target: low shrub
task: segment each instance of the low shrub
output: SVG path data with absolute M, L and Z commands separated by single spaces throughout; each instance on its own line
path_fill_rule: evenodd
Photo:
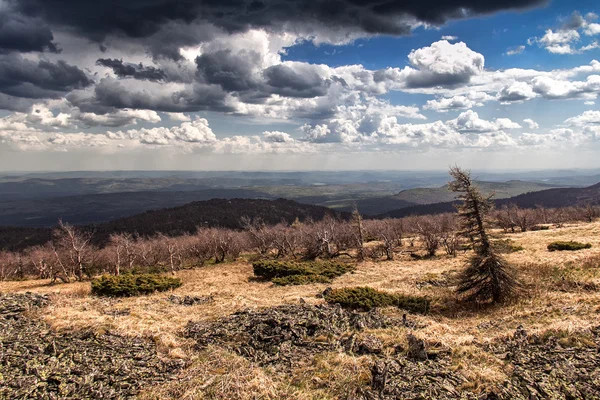
M 493 246 L 495 250 L 499 253 L 511 253 L 520 251 L 524 250 L 523 246 L 516 244 L 510 239 L 506 239 L 502 240 L 497 240 L 492 243 Z
M 100 296 L 125 297 L 149 294 L 159 291 L 165 291 L 179 287 L 183 284 L 179 278 L 156 274 L 122 274 L 124 275 L 114 276 L 105 275 L 91 281 L 92 293 Z
M 294 261 L 281 261 L 265 260 L 253 263 L 253 269 L 255 276 L 270 280 L 277 278 L 281 278 L 298 275 L 319 275 L 331 279 L 342 275 L 348 272 L 354 271 L 355 267 L 349 264 L 339 262 L 325 261 L 298 262 Z
M 549 251 L 574 251 L 583 249 L 587 249 L 592 247 L 590 243 L 584 243 L 572 241 L 566 242 L 568 241 L 557 241 L 549 244 L 547 247 Z
M 302 285 L 316 283 L 330 283 L 332 279 L 322 275 L 290 275 L 283 277 L 277 278 L 273 278 L 272 281 L 275 285 L 283 286 L 292 285 Z
M 333 289 L 324 294 L 324 297 L 327 302 L 333 304 L 340 304 L 342 307 L 354 309 L 369 310 L 375 307 L 379 307 L 394 306 L 415 313 L 428 313 L 430 302 L 427 298 L 418 296 L 412 296 L 396 293 L 390 293 L 376 290 L 370 287 L 349 287 L 345 288 Z

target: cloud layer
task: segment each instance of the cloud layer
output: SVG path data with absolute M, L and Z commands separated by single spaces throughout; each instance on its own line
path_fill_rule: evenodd
M 289 50 L 301 45 L 351 46 L 357 39 L 414 35 L 423 30 L 441 29 L 449 21 L 460 21 L 507 11 L 525 11 L 547 3 L 539 0 L 512 1 L 432 0 L 417 2 L 334 0 L 301 1 L 259 0 L 239 2 L 148 0 L 96 2 L 45 0 L 0 0 L 0 111 L 0 151 L 75 151 L 79 149 L 108 149 L 112 152 L 169 148 L 185 153 L 219 154 L 272 153 L 318 154 L 352 149 L 356 151 L 425 151 L 432 149 L 502 151 L 506 149 L 552 147 L 557 143 L 576 147 L 597 141 L 599 120 L 596 110 L 574 113 L 548 126 L 536 115 L 511 116 L 507 109 L 539 102 L 571 101 L 593 108 L 600 91 L 600 62 L 590 57 L 586 62 L 559 68 L 496 68 L 487 64 L 485 54 L 453 34 L 393 56 L 391 65 L 310 62 L 288 56 Z M 594 54 L 600 29 L 595 13 L 574 13 L 528 39 L 528 45 L 502 46 L 503 58 L 516 61 L 536 50 L 559 56 Z M 253 128 L 241 129 L 239 121 Z

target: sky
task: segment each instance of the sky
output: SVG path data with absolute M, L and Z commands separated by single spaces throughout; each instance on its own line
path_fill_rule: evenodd
M 494 0 L 423 0 L 416 2 L 385 0 L 179 0 L 84 1 L 80 0 L 0 0 L 0 171 L 81 170 L 345 170 L 369 169 L 432 170 L 455 165 L 488 170 L 579 168 L 600 168 L 600 8 L 596 1 Z

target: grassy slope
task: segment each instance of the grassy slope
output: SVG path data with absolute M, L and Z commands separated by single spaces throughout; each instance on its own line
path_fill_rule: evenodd
M 311 304 L 323 302 L 314 295 L 331 285 L 318 284 L 303 286 L 281 287 L 248 279 L 252 276 L 251 264 L 241 261 L 235 263 L 177 272 L 185 284 L 174 292 L 178 295 L 214 295 L 214 303 L 186 307 L 170 303 L 165 294 L 125 299 L 113 304 L 89 296 L 89 283 L 77 283 L 49 286 L 47 281 L 0 282 L 0 292 L 25 292 L 54 293 L 52 305 L 46 310 L 45 319 L 57 330 L 85 329 L 146 337 L 159 344 L 160 350 L 165 356 L 190 359 L 194 363 L 181 380 L 147 390 L 144 398 L 173 399 L 183 392 L 201 399 L 208 392 L 214 398 L 248 399 L 252 398 L 275 399 L 337 399 L 349 388 L 368 384 L 371 364 L 368 356 L 355 356 L 335 352 L 323 354 L 311 364 L 288 374 L 278 374 L 259 367 L 225 349 L 213 347 L 199 354 L 179 334 L 189 320 L 211 320 L 247 308 L 267 307 L 287 303 L 297 304 L 301 298 Z M 481 344 L 511 335 L 521 323 L 530 334 L 556 330 L 567 335 L 597 325 L 600 292 L 564 287 L 564 281 L 600 282 L 600 268 L 580 268 L 586 259 L 600 256 L 600 222 L 543 231 L 512 234 L 507 237 L 524 247 L 523 251 L 505 255 L 514 264 L 529 288 L 528 294 L 512 305 L 486 310 L 468 311 L 455 308 L 451 288 L 426 284 L 463 268 L 465 254 L 455 258 L 443 256 L 429 260 L 413 260 L 407 256 L 400 256 L 394 262 L 366 262 L 359 264 L 356 273 L 341 276 L 331 286 L 336 287 L 368 285 L 381 290 L 431 296 L 434 302 L 431 314 L 425 316 L 409 315 L 409 319 L 425 326 L 415 330 L 402 327 L 372 330 L 366 333 L 380 338 L 387 346 L 405 345 L 406 334 L 411 332 L 431 343 L 452 348 L 452 366 L 466 378 L 465 388 L 479 388 L 502 381 L 510 370 L 505 361 L 486 352 Z M 591 249 L 568 253 L 548 252 L 544 246 L 554 240 L 574 240 L 593 243 Z M 108 310 L 129 309 L 131 313 L 115 318 Z

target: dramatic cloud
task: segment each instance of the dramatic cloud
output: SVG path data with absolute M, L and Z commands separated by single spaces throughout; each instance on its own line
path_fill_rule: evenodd
M 446 22 L 513 10 L 521 11 L 547 3 L 540 0 L 511 0 L 486 2 L 466 0 L 412 2 L 337 0 L 263 0 L 219 2 L 211 0 L 133 0 L 126 2 L 77 2 L 73 0 L 0 0 L 0 158 L 12 151 L 84 151 L 88 154 L 117 154 L 120 150 L 155 155 L 212 155 L 297 154 L 326 155 L 348 151 L 370 153 L 400 151 L 423 153 L 434 150 L 487 152 L 520 149 L 589 144 L 600 137 L 600 124 L 593 108 L 600 92 L 600 62 L 592 58 L 599 45 L 600 26 L 594 13 L 582 15 L 576 12 L 552 25 L 523 24 L 523 40 L 543 50 L 515 44 L 516 30 L 504 36 L 505 18 L 489 18 L 489 31 L 481 30 L 480 22 L 466 21 L 445 26 Z M 571 59 L 549 54 L 538 60 L 531 60 L 546 51 L 556 54 L 579 54 Z M 433 35 L 442 39 L 432 43 L 422 41 Z M 218 167 L 229 167 L 224 161 L 217 161 Z M 395 40 L 388 36 L 411 36 Z M 487 45 L 492 36 L 498 43 Z M 524 12 L 514 18 L 526 19 Z
M 115 75 L 121 78 L 131 77 L 135 79 L 143 80 L 158 81 L 165 80 L 166 78 L 164 71 L 154 67 L 144 67 L 141 63 L 136 65 L 136 64 L 125 63 L 121 60 L 113 59 L 98 59 L 97 64 L 110 68 L 114 71 Z
M 57 98 L 72 90 L 84 88 L 93 83 L 81 69 L 62 61 L 54 63 L 46 60 L 32 61 L 17 54 L 12 53 L 7 55 L 0 55 L 0 92 L 12 96 L 30 98 Z
M 433 43 L 431 46 L 412 51 L 408 56 L 409 62 L 419 70 L 404 70 L 406 83 L 407 88 L 429 87 L 438 86 L 453 86 L 468 83 L 472 76 L 479 74 L 483 71 L 484 63 L 484 56 L 471 50 L 462 42 L 452 44 L 447 41 L 443 40 Z
M 188 112 L 206 110 L 221 111 L 226 112 L 235 110 L 232 106 L 228 105 L 228 95 L 219 86 L 213 85 L 196 84 L 189 86 L 182 86 L 176 85 L 167 87 L 150 82 L 145 86 L 129 84 L 125 81 L 120 81 L 110 78 L 103 78 L 95 87 L 93 93 L 85 92 L 73 92 L 66 97 L 71 103 L 86 112 L 105 113 L 115 108 L 142 109 L 169 112 Z
M 463 19 L 508 10 L 521 10 L 545 4 L 545 0 L 512 0 L 496 1 L 454 0 L 450 1 L 428 0 L 417 2 L 407 2 L 304 0 L 290 2 L 281 0 L 232 1 L 228 2 L 209 0 L 197 1 L 153 0 L 131 0 L 127 2 L 98 2 L 94 3 L 71 0 L 21 0 L 8 2 L 13 11 L 34 18 L 42 18 L 50 24 L 66 27 L 100 43 L 109 35 L 124 35 L 131 38 L 149 38 L 169 29 L 173 32 L 175 23 L 182 41 L 189 40 L 187 32 L 199 24 L 210 24 L 229 32 L 241 32 L 257 28 L 280 32 L 283 28 L 295 30 L 328 30 L 349 33 L 405 35 L 420 24 L 441 25 L 450 20 Z
M 329 82 L 321 77 L 317 71 L 309 67 L 300 65 L 300 67 L 297 71 L 287 65 L 281 64 L 267 68 L 264 73 L 267 83 L 271 88 L 272 92 L 279 95 L 289 97 L 304 97 L 308 98 L 324 96 L 327 92 Z
M 600 34 L 600 24 L 591 22 L 598 18 L 596 14 L 588 13 L 584 18 L 578 11 L 574 11 L 572 15 L 564 21 L 561 27 L 557 30 L 547 29 L 541 38 L 535 37 L 528 40 L 529 45 L 536 43 L 551 53 L 558 54 L 576 54 L 595 49 L 599 47 L 598 42 L 593 42 L 587 45 L 577 48 L 576 45 L 581 39 L 581 34 L 588 36 L 592 36 Z
M 29 17 L 13 11 L 7 8 L 7 4 L 0 3 L 0 53 L 15 51 L 23 52 L 40 51 L 58 52 L 59 49 L 54 41 L 54 36 L 49 26 L 42 20 L 36 16 Z
M 536 97 L 536 94 L 532 88 L 528 83 L 524 82 L 514 82 L 502 88 L 498 94 L 499 101 L 506 102 L 514 102 L 526 100 Z

